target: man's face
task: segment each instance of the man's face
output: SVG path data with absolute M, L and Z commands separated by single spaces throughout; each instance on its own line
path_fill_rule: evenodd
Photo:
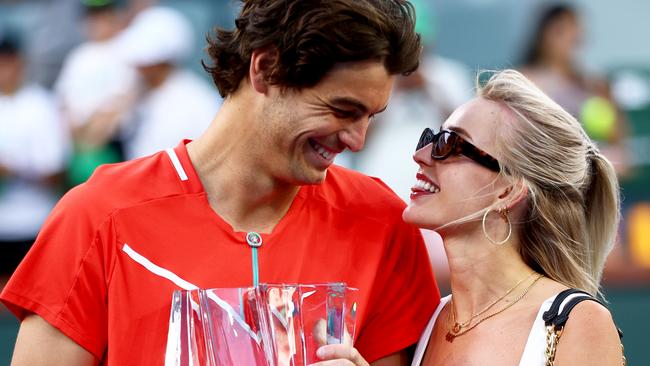
M 171 63 L 161 62 L 156 64 L 148 65 L 137 65 L 136 69 L 140 78 L 144 85 L 148 89 L 155 89 L 161 86 L 165 82 L 172 71 L 174 67 Z
M 260 141 L 258 151 L 263 152 L 265 160 L 273 178 L 292 184 L 312 184 L 321 183 L 325 178 L 327 169 L 333 162 L 337 154 L 347 149 L 356 152 L 363 147 L 368 126 L 373 116 L 385 109 L 393 84 L 394 77 L 388 74 L 382 63 L 378 61 L 363 61 L 337 64 L 316 86 L 298 91 L 292 90 L 281 91 L 276 87 L 271 87 L 268 101 L 264 105 L 262 117 L 265 121 L 261 126 Z
M 10 53 L 4 53 L 0 52 L 0 94 L 4 91 L 11 91 L 19 85 L 22 79 L 22 65 L 23 67 L 22 58 L 18 54 Z
M 88 14 L 85 20 L 86 34 L 89 40 L 99 42 L 107 41 L 118 34 L 122 29 L 124 25 L 116 10 L 112 9 L 107 9 Z

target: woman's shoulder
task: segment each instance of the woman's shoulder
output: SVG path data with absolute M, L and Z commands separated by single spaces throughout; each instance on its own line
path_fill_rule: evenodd
M 556 312 L 562 312 L 564 308 L 577 298 L 581 299 L 586 301 L 576 301 L 576 304 L 570 311 L 566 326 L 573 324 L 580 328 L 584 325 L 588 325 L 592 322 L 598 322 L 598 326 L 611 326 L 615 331 L 616 328 L 611 314 L 606 306 L 604 306 L 600 299 L 581 291 L 571 289 L 565 285 L 548 278 L 547 277 L 540 287 L 538 295 L 538 299 L 546 299 L 546 302 L 558 302 L 559 307 Z
M 609 310 L 599 302 L 593 301 L 582 301 L 574 307 L 570 314 L 569 318 L 566 324 L 563 337 L 566 341 L 571 334 L 578 335 L 580 339 L 587 340 L 594 337 L 599 340 L 601 335 L 604 337 L 610 335 L 612 339 L 618 342 L 618 333 L 612 316 Z
M 572 324 L 581 325 L 590 325 L 590 327 L 598 326 L 615 328 L 612 316 L 609 310 L 598 302 L 592 301 L 583 301 L 575 306 L 571 313 L 567 326 Z
M 553 302 L 556 296 L 563 291 L 568 289 L 568 287 L 554 280 L 544 276 L 539 281 L 535 287 L 531 289 L 530 293 L 527 296 L 527 300 L 528 306 L 532 309 L 538 309 L 541 304 L 541 306 L 548 305 Z
M 557 350 L 557 356 L 558 364 L 599 364 L 608 365 L 620 364 L 622 356 L 621 343 L 618 332 L 610 311 L 601 303 L 594 301 L 582 301 L 572 309 L 562 332 L 560 341 Z

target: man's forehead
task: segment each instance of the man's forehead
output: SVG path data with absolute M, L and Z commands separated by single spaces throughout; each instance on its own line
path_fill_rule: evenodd
M 330 102 L 332 104 L 336 106 L 344 106 L 349 108 L 353 108 L 363 113 L 380 113 L 384 111 L 387 107 L 387 105 L 384 105 L 377 110 L 371 110 L 370 111 L 371 107 L 366 105 L 363 101 L 354 98 L 348 97 L 333 97 Z
M 376 110 L 381 110 L 385 107 L 393 85 L 394 76 L 389 75 L 382 62 L 370 60 L 366 61 L 342 63 L 336 64 L 323 78 L 314 88 L 325 91 L 327 95 L 326 99 L 331 103 L 343 104 L 360 109 L 372 110 L 371 113 L 376 113 Z

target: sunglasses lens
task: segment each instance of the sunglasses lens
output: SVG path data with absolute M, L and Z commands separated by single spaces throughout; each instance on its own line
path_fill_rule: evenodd
M 454 145 L 455 139 L 455 135 L 447 131 L 443 131 L 438 137 L 436 142 L 433 147 L 432 156 L 439 158 L 443 158 L 448 156 L 452 150 Z
M 433 131 L 431 129 L 427 128 L 423 131 L 416 148 L 416 151 L 421 149 L 429 144 L 433 141 L 434 135 Z

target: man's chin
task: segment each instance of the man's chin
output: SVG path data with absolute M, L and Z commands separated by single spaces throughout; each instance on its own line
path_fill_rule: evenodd
M 316 185 L 321 184 L 325 181 L 327 173 L 327 170 L 320 172 L 320 174 L 312 176 L 312 179 L 304 183 L 306 185 Z
M 296 185 L 315 185 L 322 184 L 325 180 L 327 173 L 327 169 L 323 170 L 310 169 L 309 171 L 303 171 L 302 174 L 296 175 L 297 179 Z

